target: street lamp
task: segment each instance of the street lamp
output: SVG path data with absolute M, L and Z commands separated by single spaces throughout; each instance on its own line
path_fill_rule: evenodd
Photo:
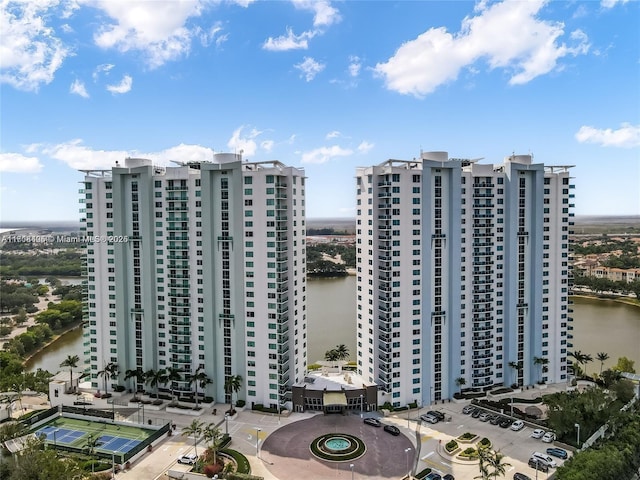
M 57 450 L 57 446 L 56 435 L 59 430 L 58 428 L 57 428 L 53 430 L 54 448 L 54 450 Z
M 404 451 L 406 455 L 406 460 L 407 476 L 410 477 L 409 462 L 409 453 L 412 449 L 409 447 L 410 448 L 406 448 Z
M 225 432 L 228 436 L 228 424 L 229 414 L 227 413 L 226 412 L 224 416 L 225 422 Z
M 580 447 L 580 424 L 576 423 L 574 426 L 577 430 L 577 444 L 578 450 Z
M 511 408 L 511 416 L 513 419 L 513 396 L 511 396 L 511 400 L 510 404 Z
M 363 394 L 360 394 L 361 413 L 360 416 L 362 419 L 363 415 L 363 398 L 364 400 Z
M 349 466 L 351 471 L 351 480 L 354 480 L 354 464 L 350 464 Z
M 138 402 L 139 410 L 141 407 L 142 411 L 142 423 L 143 425 L 145 420 L 144 415 L 144 403 L 140 402 L 139 404 Z
M 259 434 L 261 431 L 261 429 L 260 428 L 256 428 L 256 457 L 259 458 Z

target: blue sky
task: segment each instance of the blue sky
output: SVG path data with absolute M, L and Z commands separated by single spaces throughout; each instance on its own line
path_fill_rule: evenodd
M 495 164 L 511 153 L 533 153 L 535 161 L 551 165 L 575 165 L 576 215 L 640 215 L 640 2 L 620 0 L 575 2 L 513 1 L 498 2 L 338 1 L 167 1 L 3 0 L 0 4 L 0 220 L 77 220 L 79 169 L 107 168 L 127 156 L 143 156 L 166 165 L 173 160 L 209 160 L 213 152 L 240 152 L 251 161 L 277 160 L 306 169 L 308 218 L 355 216 L 354 168 L 379 163 L 389 158 L 412 159 L 422 150 L 446 150 L 454 157 L 481 158 Z

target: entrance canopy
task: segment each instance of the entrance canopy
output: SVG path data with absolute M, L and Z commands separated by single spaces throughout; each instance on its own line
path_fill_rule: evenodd
M 323 392 L 323 404 L 325 407 L 330 406 L 348 406 L 346 395 L 344 392 Z

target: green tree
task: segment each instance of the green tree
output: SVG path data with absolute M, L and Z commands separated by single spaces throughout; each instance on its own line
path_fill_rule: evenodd
M 336 346 L 335 350 L 337 354 L 337 359 L 340 360 L 345 360 L 349 359 L 350 353 L 349 355 L 349 350 L 347 346 L 343 344 L 340 344 Z
M 119 368 L 117 364 L 113 362 L 105 363 L 103 369 L 97 372 L 98 377 L 102 377 L 104 384 L 104 393 L 107 393 L 108 383 L 109 380 L 117 378 L 119 372 Z
M 194 438 L 194 447 L 195 453 L 197 456 L 197 446 L 198 440 L 204 429 L 204 422 L 195 419 L 187 426 L 182 428 L 182 436 L 189 436 Z
M 456 386 L 459 388 L 459 393 L 461 394 L 462 387 L 465 385 L 466 385 L 466 381 L 464 377 L 457 377 L 455 381 Z
M 203 429 L 202 434 L 208 448 L 212 451 L 213 455 L 213 463 L 216 464 L 217 462 L 217 456 L 220 449 L 224 441 L 224 437 L 219 428 L 211 423 Z
M 68 355 L 64 361 L 60 363 L 59 367 L 69 367 L 70 377 L 70 384 L 71 392 L 75 390 L 73 383 L 73 369 L 77 367 L 79 360 L 80 360 L 78 355 Z
M 205 389 L 207 385 L 212 383 L 212 381 L 205 372 L 203 368 L 199 368 L 189 377 L 189 384 L 194 386 L 195 391 L 196 409 L 199 409 L 199 396 L 198 387 Z
M 600 375 L 602 375 L 603 366 L 605 361 L 609 359 L 609 355 L 605 352 L 599 352 L 596 356 L 597 360 L 600 361 L 601 365 L 600 371 Z
M 498 478 L 498 476 L 504 476 L 506 472 L 507 467 L 512 466 L 508 463 L 503 461 L 504 457 L 505 456 L 498 451 L 492 451 L 489 447 L 483 446 L 478 446 L 477 451 L 478 455 L 480 476 L 473 477 L 477 479 L 488 480 Z
M 170 387 L 172 402 L 175 402 L 174 396 L 173 381 L 177 382 L 182 381 L 181 371 L 177 369 L 169 366 L 166 370 L 166 381 L 169 383 Z
M 159 385 L 166 384 L 167 373 L 165 369 L 161 369 L 157 370 L 149 369 L 145 374 L 145 383 L 149 384 L 151 388 L 156 388 L 156 398 L 159 398 Z
M 87 453 L 90 457 L 93 457 L 97 448 L 101 443 L 98 436 L 91 433 L 86 440 L 84 444 L 84 448 Z M 92 458 L 92 473 L 94 473 L 95 463 L 96 459 Z
M 44 442 L 40 439 L 31 438 L 27 440 L 25 448 L 16 454 L 16 461 L 11 469 L 11 473 L 10 480 L 37 480 L 41 479 L 54 480 L 81 480 L 87 477 L 76 460 L 70 457 L 66 457 L 63 459 L 58 459 L 55 450 L 44 448 Z
M 139 367 L 135 369 L 130 369 L 125 371 L 124 381 L 131 379 L 135 380 L 134 381 L 134 385 L 133 390 L 135 396 L 138 392 L 138 387 L 143 384 L 144 384 L 145 380 L 145 375 Z
M 634 367 L 634 361 L 627 358 L 627 357 L 623 356 L 618 358 L 617 364 L 612 368 L 620 372 L 636 373 Z
M 508 361 L 508 366 L 512 368 L 514 370 L 516 377 L 514 382 L 512 383 L 520 386 L 522 382 L 519 378 L 520 377 L 520 373 L 523 368 L 522 362 L 520 362 L 510 361 L 509 363 Z
M 242 377 L 239 375 L 231 375 L 225 379 L 224 388 L 226 394 L 229 395 L 230 399 L 231 408 L 233 409 L 234 405 L 233 400 L 233 393 L 238 393 L 242 387 Z
M 539 373 L 539 379 L 538 383 L 542 384 L 542 370 L 544 366 L 548 365 L 549 361 L 547 358 L 534 356 L 533 359 L 533 363 L 538 367 Z

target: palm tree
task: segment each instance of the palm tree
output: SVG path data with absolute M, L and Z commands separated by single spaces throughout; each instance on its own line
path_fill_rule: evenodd
M 193 436 L 194 440 L 194 449 L 197 457 L 197 445 L 199 436 L 203 433 L 204 422 L 194 419 L 191 424 L 186 427 L 182 427 L 182 436 Z
M 600 376 L 602 375 L 603 365 L 605 361 L 609 359 L 609 355 L 608 354 L 604 352 L 601 352 L 596 355 L 597 360 L 601 362 Z
M 103 378 L 104 384 L 104 393 L 107 393 L 107 385 L 109 380 L 117 377 L 119 368 L 116 363 L 110 362 L 109 364 L 105 363 L 103 369 L 97 373 L 98 376 Z
M 337 345 L 335 349 L 334 349 L 337 355 L 337 359 L 340 360 L 345 360 L 349 358 L 349 350 L 347 346 L 343 344 L 339 344 L 341 345 Z
M 124 380 L 134 379 L 134 386 L 133 391 L 136 396 L 138 392 L 138 386 L 144 383 L 145 379 L 145 376 L 143 372 L 140 368 L 135 368 L 137 369 L 132 369 L 126 370 Z
M 85 442 L 84 447 L 90 457 L 92 457 L 95 453 L 96 448 L 100 445 L 99 439 L 100 438 L 92 434 L 88 436 Z M 94 473 L 95 463 L 95 459 L 92 458 L 92 473 Z
M 586 363 L 591 362 L 593 361 L 593 357 L 589 354 L 583 354 L 580 350 L 576 350 L 576 351 L 568 354 L 568 355 L 573 357 L 576 361 L 577 363 L 586 367 Z M 584 372 L 586 373 L 586 368 Z
M 508 463 L 502 462 L 504 455 L 497 451 L 492 451 L 489 447 L 483 446 L 478 446 L 477 450 L 479 463 L 480 476 L 473 477 L 477 479 L 488 480 L 493 477 L 494 479 L 500 476 L 504 476 L 506 472 L 507 467 L 512 466 Z
M 548 358 L 533 356 L 533 364 L 539 367 L 542 367 L 548 364 L 549 362 Z M 542 384 L 542 368 L 540 368 L 539 371 L 539 381 L 538 383 Z
M 166 380 L 170 385 L 170 389 L 171 391 L 172 403 L 175 399 L 174 400 L 173 382 L 176 381 L 181 381 L 182 377 L 180 373 L 182 371 L 172 367 L 168 367 L 166 370 Z
M 510 361 L 509 363 L 508 361 L 508 366 L 514 369 L 516 373 L 516 380 L 512 383 L 517 384 L 519 385 L 518 378 L 519 374 L 523 367 L 522 366 L 522 362 L 520 362 Z
M 462 385 L 463 387 L 466 383 L 466 380 L 462 377 L 458 377 L 455 381 L 457 387 L 459 387 L 459 392 L 461 395 Z
M 195 389 L 196 411 L 199 407 L 198 396 L 198 387 L 204 389 L 207 385 L 212 383 L 212 381 L 205 372 L 203 368 L 199 367 L 190 377 L 189 382 L 190 385 L 194 385 Z
M 220 449 L 224 440 L 224 437 L 220 429 L 213 424 L 211 423 L 205 427 L 202 432 L 204 440 L 213 453 L 213 463 L 217 465 L 217 456 Z
M 239 375 L 233 375 L 228 377 L 225 381 L 224 388 L 226 394 L 230 396 L 231 405 L 232 410 L 234 406 L 233 401 L 233 393 L 238 393 L 242 386 L 242 377 Z
M 62 367 L 69 367 L 70 371 L 70 384 L 71 390 L 74 390 L 73 383 L 73 368 L 76 368 L 78 364 L 79 360 L 79 356 L 77 355 L 68 355 L 66 359 L 62 362 L 61 362 L 59 366 Z
M 151 388 L 156 388 L 156 398 L 159 398 L 159 385 L 166 383 L 166 378 L 167 374 L 165 369 L 161 369 L 157 370 L 158 371 L 151 369 L 145 372 L 145 383 L 149 384 Z

